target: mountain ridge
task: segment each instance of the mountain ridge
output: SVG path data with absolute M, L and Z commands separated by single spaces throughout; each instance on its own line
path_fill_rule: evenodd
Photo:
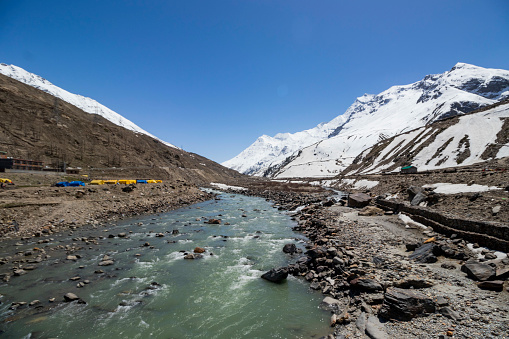
M 509 71 L 497 69 L 489 69 L 464 63 L 457 63 L 452 69 L 440 74 L 431 74 L 416 82 L 406 85 L 393 86 L 377 95 L 367 94 L 357 98 L 344 114 L 340 115 L 329 122 L 308 130 L 291 134 L 284 140 L 267 137 L 258 140 L 237 156 L 222 164 L 246 174 L 279 178 L 300 177 L 330 177 L 336 175 L 350 165 L 358 154 L 380 141 L 450 116 L 460 115 L 491 104 L 509 97 Z M 330 129 L 326 137 L 322 126 L 326 126 Z M 292 157 L 292 161 L 287 161 L 287 157 Z
M 33 87 L 43 91 L 51 95 L 67 102 L 79 108 L 88 113 L 101 116 L 115 124 L 133 131 L 139 133 L 145 134 L 160 141 L 170 147 L 179 148 L 168 142 L 162 140 L 141 128 L 131 121 L 125 118 L 116 112 L 101 104 L 94 99 L 77 94 L 71 93 L 53 84 L 43 77 L 27 71 L 20 67 L 13 65 L 8 65 L 4 63 L 0 63 L 0 73 Z

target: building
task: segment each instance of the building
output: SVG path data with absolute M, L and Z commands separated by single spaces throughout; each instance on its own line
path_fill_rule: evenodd
M 43 167 L 43 161 L 38 161 L 22 159 L 4 157 L 0 157 L 0 172 L 4 172 L 7 170 L 5 169 L 20 170 L 42 171 Z
M 417 173 L 417 167 L 413 166 L 406 166 L 401 168 L 400 173 L 405 174 Z

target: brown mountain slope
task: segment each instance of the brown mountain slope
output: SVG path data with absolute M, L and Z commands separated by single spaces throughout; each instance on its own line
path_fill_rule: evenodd
M 163 179 L 184 180 L 199 184 L 215 181 L 228 181 L 234 178 L 241 178 L 240 174 L 198 155 L 169 147 L 148 136 L 136 133 L 113 124 L 100 116 L 87 113 L 66 102 L 58 99 L 44 92 L 0 74 L 0 151 L 6 151 L 9 156 L 43 161 L 45 165 L 60 166 L 64 163 L 68 166 L 83 168 L 82 172 L 93 177 L 136 177 L 140 178 L 155 177 Z

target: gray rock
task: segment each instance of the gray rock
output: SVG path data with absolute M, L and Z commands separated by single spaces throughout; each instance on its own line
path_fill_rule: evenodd
M 436 305 L 440 307 L 443 307 L 449 305 L 449 300 L 446 298 L 442 296 L 438 296 L 436 300 Z
M 433 263 L 437 261 L 438 260 L 435 254 L 433 253 L 436 253 L 438 249 L 437 245 L 433 243 L 426 243 L 428 244 L 424 244 L 416 249 L 414 253 L 409 256 L 409 259 L 415 260 L 416 262 L 423 263 Z
M 366 327 L 367 318 L 366 317 L 366 313 L 362 312 L 358 318 L 357 317 L 356 323 L 356 327 L 362 332 L 360 333 L 365 333 Z
M 409 200 L 413 200 L 414 197 L 419 193 L 425 192 L 423 191 L 425 190 L 421 187 L 417 186 L 411 186 L 407 189 L 407 193 L 409 196 Z
M 439 310 L 439 311 L 442 315 L 446 317 L 455 321 L 463 320 L 462 319 L 462 317 L 456 312 L 449 307 L 444 307 Z
M 25 270 L 21 269 L 16 269 L 13 271 L 13 275 L 15 276 L 19 276 L 23 275 L 27 273 Z
M 407 290 L 396 288 L 387 290 L 381 310 L 380 315 L 388 319 L 409 320 L 415 317 L 423 315 L 426 313 L 431 313 L 435 312 L 435 303 L 427 296 L 419 292 L 411 290 Z
M 363 193 L 353 193 L 355 194 L 350 194 L 348 197 L 348 206 L 351 207 L 356 207 L 361 208 L 366 206 L 370 203 L 371 199 L 372 198 L 368 195 Z
M 114 261 L 112 260 L 105 260 L 103 261 L 102 261 L 97 265 L 102 266 L 106 266 L 113 265 L 114 263 Z
M 501 210 L 501 206 L 500 205 L 496 205 L 496 206 L 492 208 L 492 215 L 496 216 L 500 211 Z
M 408 288 L 422 289 L 420 288 L 428 288 L 434 286 L 435 283 L 431 280 L 415 276 L 409 276 L 394 283 L 395 288 L 396 287 L 409 289 Z
M 416 206 L 427 199 L 427 196 L 422 192 L 418 192 L 413 198 L 410 203 L 412 206 Z
M 350 283 L 352 287 L 355 287 L 361 290 L 370 292 L 374 292 L 383 290 L 383 289 L 380 283 L 373 279 L 365 279 L 359 278 L 351 281 Z
M 34 306 L 38 304 L 40 304 L 40 300 L 34 300 L 28 304 L 30 305 L 28 306 Z
M 68 293 L 64 295 L 64 301 L 69 302 L 81 299 L 75 294 L 73 293 Z
M 482 281 L 488 280 L 496 274 L 495 270 L 492 266 L 474 261 L 467 261 L 460 269 L 467 274 L 471 278 L 475 280 Z
M 184 256 L 184 259 L 198 259 L 203 258 L 203 255 L 198 253 L 189 253 Z
M 495 280 L 507 280 L 508 277 L 509 279 L 509 267 L 505 267 L 496 270 Z
M 66 259 L 69 260 L 78 260 L 78 257 L 74 255 L 68 255 Z
M 287 279 L 288 275 L 288 268 L 286 267 L 282 267 L 278 268 L 275 268 L 263 274 L 261 277 L 262 278 L 269 281 L 276 283 L 280 283 Z
M 370 315 L 367 321 L 366 326 L 366 333 L 370 338 L 375 339 L 389 339 L 389 337 L 384 328 L 384 325 L 380 322 L 378 318 L 372 315 Z
M 325 297 L 321 303 L 320 306 L 325 309 L 332 310 L 337 310 L 340 304 L 340 301 L 331 297 Z
M 493 259 L 497 259 L 497 257 L 494 253 L 490 252 L 489 252 L 484 255 L 485 259 L 489 259 L 489 260 Z

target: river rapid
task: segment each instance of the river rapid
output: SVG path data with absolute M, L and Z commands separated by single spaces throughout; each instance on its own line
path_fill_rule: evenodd
M 71 234 L 52 235 L 52 242 L 45 244 L 36 244 L 37 238 L 24 244 L 2 243 L 1 256 L 44 246 L 51 257 L 26 274 L 1 284 L 0 329 L 2 338 L 202 338 L 306 338 L 319 337 L 330 333 L 328 321 L 330 314 L 317 307 L 323 298 L 320 293 L 309 290 L 306 280 L 290 276 L 283 284 L 274 284 L 259 278 L 263 273 L 274 267 L 283 266 L 296 259 L 282 252 L 285 243 L 294 243 L 304 250 L 304 237 L 291 229 L 295 224 L 288 215 L 275 209 L 265 199 L 228 194 L 219 194 L 220 200 L 209 201 L 164 214 L 127 219 L 98 229 L 84 227 Z M 67 260 L 65 252 L 51 251 L 52 247 L 74 243 L 84 248 L 74 253 L 82 257 L 77 260 Z M 191 253 L 196 246 L 206 250 L 201 259 L 184 259 L 185 253 Z M 63 295 L 69 292 L 77 294 L 86 304 L 63 302 Z M 40 300 L 39 304 L 32 306 L 25 305 L 14 311 L 9 309 L 12 303 L 22 301 L 29 303 L 34 300 Z M 102 237 L 97 244 L 86 243 L 79 238 L 91 236 Z M 109 266 L 97 266 L 106 255 L 114 259 L 114 264 Z M 203 222 L 211 218 L 222 219 L 221 225 L 210 225 Z M 81 282 L 87 282 L 80 289 L 76 286 Z M 118 233 L 126 233 L 127 237 L 118 237 Z

